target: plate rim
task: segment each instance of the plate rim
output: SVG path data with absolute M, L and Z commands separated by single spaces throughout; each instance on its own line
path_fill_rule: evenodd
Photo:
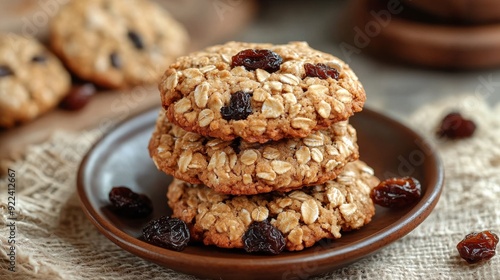
M 439 155 L 433 145 L 424 137 L 402 123 L 388 116 L 364 106 L 363 113 L 368 114 L 396 126 L 417 139 L 422 139 L 424 145 L 420 147 L 429 153 L 428 157 L 431 161 L 436 175 L 430 182 L 428 187 L 432 188 L 430 195 L 426 201 L 420 201 L 407 213 L 403 215 L 389 226 L 374 232 L 369 236 L 355 242 L 348 246 L 339 247 L 322 253 L 315 253 L 314 246 L 305 251 L 293 252 L 279 255 L 279 257 L 271 256 L 249 255 L 254 258 L 250 261 L 253 268 L 270 269 L 282 265 L 291 266 L 298 265 L 302 266 L 306 263 L 315 262 L 315 267 L 324 267 L 310 276 L 336 269 L 357 261 L 362 258 L 375 253 L 384 247 L 398 240 L 412 231 L 422 223 L 431 213 L 439 200 L 444 184 L 444 168 Z M 206 277 L 213 274 L 204 274 L 203 267 L 208 268 L 216 265 L 220 270 L 241 268 L 241 275 L 237 275 L 237 279 L 245 279 L 245 265 L 241 264 L 242 258 L 237 257 L 233 259 L 185 253 L 189 250 L 180 252 L 161 248 L 145 242 L 124 232 L 105 219 L 94 209 L 86 191 L 84 173 L 95 150 L 118 129 L 134 120 L 138 121 L 142 117 L 146 118 L 154 112 L 158 113 L 161 107 L 153 107 L 129 117 L 120 122 L 100 137 L 95 142 L 82 159 L 79 166 L 76 180 L 77 190 L 82 210 L 98 231 L 121 248 L 137 256 L 182 273 L 193 275 L 192 271 L 184 266 L 192 266 L 194 257 L 201 273 L 195 276 Z M 331 267 L 327 262 L 332 258 L 343 257 L 338 261 L 334 267 L 327 270 L 323 269 L 326 264 Z M 368 248 L 369 254 L 356 253 L 361 248 Z M 168 265 L 167 263 L 177 264 L 177 266 Z M 414 222 L 414 226 L 408 225 Z M 384 234 L 379 233 L 382 229 Z

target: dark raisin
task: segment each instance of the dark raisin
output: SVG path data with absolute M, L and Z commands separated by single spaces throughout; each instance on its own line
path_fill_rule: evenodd
M 319 63 L 314 65 L 309 63 L 305 63 L 304 66 L 306 76 L 311 77 L 317 77 L 321 79 L 334 78 L 332 79 L 338 80 L 339 74 L 338 70 L 334 68 L 330 67 L 325 64 Z
M 236 154 L 239 154 L 241 150 L 240 146 L 241 142 L 241 138 L 237 137 L 239 138 L 235 138 L 230 144 L 230 147 L 233 149 Z
M 145 217 L 152 213 L 153 207 L 151 200 L 147 196 L 143 194 L 139 194 L 134 192 L 128 188 L 123 186 L 119 186 L 117 187 L 113 187 L 109 194 L 109 199 L 111 203 L 111 209 L 117 214 L 124 217 L 131 218 L 140 218 Z
M 243 239 L 244 245 L 244 249 L 248 252 L 261 252 L 274 254 L 278 254 L 284 250 L 285 246 L 285 239 L 282 233 L 275 227 L 266 220 L 261 222 L 254 222 L 250 224 L 249 228 L 245 233 Z
M 143 230 L 143 236 L 146 241 L 154 245 L 173 250 L 180 251 L 184 249 L 187 245 L 190 239 L 190 233 L 188 228 L 185 222 L 177 218 L 172 218 L 165 216 L 163 216 L 158 219 L 149 222 L 147 226 Z
M 456 112 L 452 112 L 445 116 L 440 125 L 437 132 L 438 137 L 445 137 L 451 139 L 457 139 L 471 137 L 475 131 L 476 127 L 475 123 L 470 120 L 464 119 L 461 114 Z
M 0 65 L 0 77 L 4 77 L 9 76 L 14 74 L 10 67 L 5 65 Z
M 140 50 L 144 49 L 145 46 L 141 36 L 137 33 L 134 31 L 128 31 L 127 35 L 129 39 L 133 44 L 135 48 Z
M 72 87 L 60 104 L 60 107 L 67 110 L 74 111 L 79 110 L 86 106 L 86 105 L 94 94 L 95 94 L 96 90 L 95 86 L 91 83 L 84 83 L 86 84 L 72 86 Z
M 260 49 L 248 49 L 241 51 L 232 57 L 232 62 L 231 67 L 244 66 L 248 70 L 252 70 L 261 69 L 271 73 L 275 72 L 279 70 L 283 60 L 278 54 L 270 50 Z
M 118 53 L 114 52 L 110 54 L 110 59 L 111 65 L 115 68 L 120 69 L 122 66 L 122 62 L 121 58 Z
M 43 63 L 47 61 L 47 56 L 43 55 L 37 55 L 33 57 L 32 57 L 31 61 L 35 63 Z
M 241 91 L 237 91 L 231 95 L 230 102 L 228 106 L 223 106 L 220 111 L 223 119 L 228 120 L 241 120 L 245 119 L 252 113 L 251 100 L 251 93 Z
M 374 202 L 375 203 L 384 207 L 395 208 L 402 208 L 410 205 L 419 200 L 421 196 L 421 185 L 419 181 L 414 178 L 410 177 L 404 177 L 400 178 L 391 178 L 383 181 L 379 183 L 379 185 L 374 188 L 371 193 L 371 197 Z
M 495 254 L 496 247 L 499 241 L 498 236 L 494 233 L 490 231 L 483 231 L 478 233 L 474 232 L 466 235 L 464 239 L 457 244 L 457 249 L 461 257 L 471 264 L 491 259 Z

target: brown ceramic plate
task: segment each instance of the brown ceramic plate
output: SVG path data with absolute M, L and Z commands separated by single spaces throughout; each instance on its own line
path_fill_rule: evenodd
M 148 220 L 129 220 L 115 216 L 108 208 L 108 193 L 113 186 L 125 185 L 152 198 L 155 211 L 150 219 L 169 214 L 165 196 L 170 177 L 158 171 L 150 159 L 146 148 L 156 120 L 158 108 L 146 112 L 124 122 L 108 134 L 92 148 L 81 163 L 78 176 L 78 192 L 86 215 L 105 236 L 124 249 L 138 256 L 177 271 L 205 278 L 227 279 L 302 279 L 339 268 L 375 252 L 407 234 L 420 224 L 430 213 L 437 202 L 441 192 L 443 180 L 443 170 L 440 162 L 435 153 L 419 135 L 401 124 L 376 112 L 366 109 L 352 118 L 351 123 L 357 128 L 362 159 L 372 166 L 379 177 L 412 175 L 422 182 L 423 196 L 420 202 L 404 210 L 392 211 L 377 207 L 377 212 L 372 222 L 359 230 L 343 234 L 343 238 L 333 241 L 325 241 L 299 252 L 284 252 L 276 256 L 249 254 L 241 250 L 220 249 L 213 246 L 191 245 L 181 252 L 172 251 L 151 245 L 140 240 L 141 230 Z

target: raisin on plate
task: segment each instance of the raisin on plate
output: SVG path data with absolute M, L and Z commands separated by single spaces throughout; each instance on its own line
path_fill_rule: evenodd
M 172 218 L 167 216 L 163 216 L 158 219 L 152 220 L 143 230 L 143 236 L 146 241 L 151 244 L 168 249 L 178 251 L 182 251 L 187 245 L 190 239 L 190 233 L 188 227 L 185 222 L 177 218 Z
M 371 193 L 371 197 L 374 202 L 375 203 L 381 206 L 391 208 L 402 208 L 410 205 L 416 202 L 420 199 L 421 195 L 421 186 L 420 182 L 416 179 L 412 177 L 402 177 L 400 178 L 393 178 L 387 179 L 379 183 L 379 185 L 374 188 Z
M 152 213 L 153 209 L 153 205 L 151 200 L 145 195 L 136 193 L 127 187 L 123 186 L 113 187 L 109 194 L 109 199 L 111 203 L 111 209 L 117 214 L 123 217 L 132 218 L 143 218 L 147 216 Z

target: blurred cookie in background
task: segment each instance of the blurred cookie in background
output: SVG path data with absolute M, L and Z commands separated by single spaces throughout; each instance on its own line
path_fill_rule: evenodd
M 50 26 L 50 44 L 55 53 L 62 59 L 70 70 L 79 77 L 106 88 L 125 88 L 139 85 L 156 83 L 162 72 L 174 59 L 185 52 L 188 42 L 188 34 L 184 27 L 172 17 L 166 10 L 151 2 L 143 0 L 90 0 L 88 1 L 70 1 L 53 17 Z
M 68 112 L 64 110 L 53 110 L 34 121 L 24 125 L 2 130 L 0 125 L 0 159 L 15 151 L 24 151 L 27 144 L 43 141 L 56 129 L 75 131 L 98 125 L 107 124 L 109 119 L 127 117 L 158 104 L 158 95 L 149 93 L 157 93 L 157 85 L 153 84 L 130 88 L 121 88 L 117 90 L 108 90 L 98 86 L 90 101 L 85 107 L 77 112 Z M 257 1 L 251 0 L 212 0 L 208 1 L 192 0 L 153 0 L 157 5 L 169 12 L 171 16 L 185 27 L 190 37 L 190 41 L 187 47 L 189 51 L 195 51 L 212 44 L 224 41 L 241 32 L 257 15 L 258 7 Z M 0 0 L 0 30 L 8 33 L 12 33 L 36 38 L 45 45 L 49 45 L 49 25 L 52 20 L 69 1 L 91 3 L 95 1 L 57 0 Z M 73 82 L 77 81 L 77 87 L 89 82 L 74 76 Z M 75 98 L 70 95 L 66 97 L 70 100 L 74 109 Z M 84 97 L 88 96 L 87 86 L 82 88 Z M 125 40 L 130 47 L 131 42 L 126 35 Z M 61 106 L 65 108 L 68 103 L 66 99 Z M 81 103 L 81 98 L 76 98 L 77 103 Z M 170 27 L 161 26 L 165 29 Z M 142 3 L 145 1 L 134 1 Z M 75 91 L 70 89 L 70 93 Z
M 61 99 L 66 95 L 71 83 L 70 76 L 57 57 L 52 54 L 42 45 L 36 40 L 32 38 L 28 38 L 10 33 L 2 33 L 0 36 L 0 127 L 12 127 L 19 123 L 24 123 L 30 121 L 57 106 Z

